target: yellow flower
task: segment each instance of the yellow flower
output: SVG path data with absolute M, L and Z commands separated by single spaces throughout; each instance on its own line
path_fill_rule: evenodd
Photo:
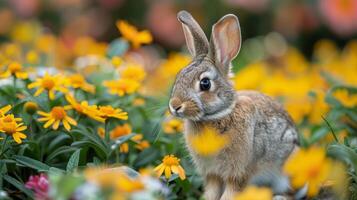
M 123 79 L 108 81 L 106 81 L 102 84 L 105 86 L 109 89 L 109 93 L 114 94 L 121 96 L 134 93 L 138 90 L 140 86 L 139 82 L 136 81 L 131 79 L 124 79 L 123 77 Z
M 331 161 L 326 157 L 324 149 L 316 147 L 312 147 L 308 149 L 299 149 L 298 151 L 291 155 L 284 165 L 283 169 L 286 174 L 291 177 L 291 183 L 293 187 L 297 189 L 303 187 L 307 182 L 308 186 L 308 190 L 307 195 L 311 197 L 319 193 L 319 189 L 322 185 L 328 179 L 331 168 Z
M 168 120 L 163 122 L 163 130 L 165 133 L 170 134 L 181 132 L 183 131 L 183 124 L 181 120 L 174 118 Z
M 19 144 L 21 144 L 23 139 L 27 138 L 27 136 L 21 132 L 27 129 L 27 127 L 22 125 L 24 124 L 22 123 L 18 123 L 16 122 L 20 122 L 23 120 L 20 118 L 15 118 L 14 115 L 10 114 L 0 118 L 0 132 L 2 132 L 13 137 L 14 141 Z
M 188 141 L 192 148 L 196 153 L 201 155 L 204 156 L 209 156 L 217 154 L 217 153 L 225 147 L 228 142 L 228 139 L 226 135 L 220 135 L 214 128 L 210 127 L 204 127 L 202 131 L 199 133 L 194 134 L 190 134 L 188 138 Z
M 257 63 L 251 64 L 245 67 L 236 74 L 234 78 L 234 83 L 235 89 L 239 90 L 242 89 L 257 89 L 258 87 L 261 83 L 263 78 L 267 75 L 266 68 L 265 64 L 263 62 L 259 62 Z
M 112 106 L 108 105 L 106 106 L 99 106 L 99 111 L 101 115 L 101 117 L 105 119 L 110 118 L 115 118 L 123 120 L 127 120 L 128 118 L 128 114 L 121 109 L 119 108 L 113 108 Z
M 84 91 L 91 93 L 95 93 L 95 87 L 87 82 L 84 77 L 80 74 L 76 73 L 78 74 L 73 74 L 68 77 L 69 83 L 71 86 L 72 87 L 76 89 L 78 88 L 83 90 Z
M 111 188 L 115 190 L 115 192 L 121 193 L 122 197 L 124 193 L 130 193 L 141 190 L 145 187 L 144 186 L 140 179 L 138 178 L 133 179 L 129 177 L 125 173 L 122 168 L 109 168 L 98 167 L 94 168 L 87 168 L 84 172 L 85 177 L 87 181 L 94 183 L 99 186 L 103 188 Z
M 107 44 L 105 43 L 95 41 L 93 38 L 85 36 L 86 37 L 80 37 L 75 41 L 73 49 L 75 55 L 78 56 L 85 56 L 90 55 L 103 56 L 106 54 L 107 46 Z
M 164 173 L 165 173 L 165 177 L 168 179 L 170 178 L 172 173 L 178 174 L 181 180 L 183 180 L 186 178 L 184 169 L 181 166 L 179 162 L 180 162 L 180 159 L 179 159 L 173 155 L 167 155 L 162 159 L 162 163 L 159 165 L 154 169 L 157 173 L 158 178 L 159 177 Z
M 143 150 L 150 147 L 150 145 L 149 141 L 145 140 L 142 140 L 138 142 L 135 146 L 135 148 L 136 148 L 142 151 Z
M 21 53 L 21 50 L 19 45 L 12 43 L 4 45 L 4 52 L 5 56 L 6 56 L 13 59 L 16 58 L 18 58 Z
M 234 200 L 270 200 L 273 198 L 273 194 L 271 190 L 268 188 L 261 188 L 254 186 L 248 186 L 241 192 L 237 194 L 234 198 Z
M 32 42 L 35 38 L 36 34 L 39 30 L 39 26 L 37 23 L 29 21 L 22 21 L 20 22 L 15 24 L 15 25 L 11 33 L 11 35 L 12 39 L 18 42 L 23 43 L 28 43 Z
M 38 88 L 34 95 L 35 96 L 39 96 L 45 89 L 48 93 L 48 95 L 51 100 L 53 100 L 55 97 L 55 91 L 59 91 L 63 93 L 67 93 L 68 91 L 69 90 L 65 87 L 66 83 L 63 76 L 59 75 L 53 75 L 53 76 L 46 73 L 44 76 L 44 77 L 36 79 L 36 81 L 28 85 L 29 90 L 30 89 L 34 88 Z
M 37 53 L 35 52 L 37 51 L 32 51 L 34 50 L 30 51 L 26 54 L 26 61 L 30 64 L 37 64 L 39 61 L 39 57 Z
M 133 106 L 141 106 L 145 105 L 145 99 L 143 98 L 135 98 L 132 103 Z
M 122 20 L 118 20 L 116 23 L 116 25 L 123 37 L 129 41 L 130 42 L 131 42 L 134 48 L 138 48 L 142 45 L 140 44 L 150 44 L 152 41 L 152 37 L 149 31 L 148 30 L 138 31 L 137 28 Z
M 38 110 L 38 106 L 37 103 L 29 101 L 24 104 L 24 108 L 25 112 L 31 115 L 32 115 Z
M 11 105 L 7 105 L 1 108 L 0 109 L 0 117 L 3 117 L 7 112 L 11 110 L 12 106 Z
M 101 118 L 101 113 L 96 105 L 89 105 L 87 101 L 82 101 L 79 103 L 72 95 L 68 94 L 64 96 L 65 97 L 67 101 L 72 107 L 75 110 L 80 114 L 85 115 L 97 121 L 104 123 L 105 120 L 102 116 Z
M 143 81 L 146 75 L 146 73 L 142 66 L 132 63 L 131 63 L 120 71 L 121 78 L 125 79 L 129 79 L 134 80 L 139 82 Z
M 36 41 L 35 46 L 37 49 L 39 51 L 43 53 L 51 53 L 51 51 L 54 51 L 57 42 L 56 37 L 50 34 L 43 34 L 45 35 L 41 35 Z
M 132 130 L 129 124 L 125 123 L 126 124 L 116 126 L 110 133 L 110 137 L 111 139 L 115 139 L 129 134 L 132 133 Z
M 105 129 L 102 127 L 98 127 L 97 130 L 98 135 L 103 138 L 105 137 Z
M 143 134 L 138 134 L 134 136 L 130 139 L 138 144 L 135 145 L 135 149 L 136 148 L 140 150 L 143 150 L 149 147 L 150 147 L 150 143 L 146 140 L 143 140 Z
M 15 76 L 16 78 L 23 79 L 27 79 L 28 77 L 28 76 L 27 72 L 24 71 L 22 65 L 16 62 L 12 62 L 7 66 L 7 70 L 1 74 L 0 73 L 0 78 L 6 78 L 11 76 Z
M 46 122 L 44 125 L 44 128 L 47 128 L 52 125 L 53 130 L 57 130 L 61 122 L 66 130 L 69 131 L 70 131 L 71 127 L 70 124 L 76 126 L 77 124 L 77 122 L 72 118 L 67 115 L 66 110 L 72 109 L 71 108 L 71 106 L 63 106 L 65 107 L 58 106 L 54 106 L 49 113 L 47 113 L 42 111 L 38 111 L 38 114 L 44 117 L 38 119 L 38 121 L 43 122 L 47 121 Z
M 333 92 L 333 96 L 339 101 L 340 101 L 343 106 L 348 107 L 353 107 L 357 105 L 357 94 L 349 94 L 348 90 L 344 89 L 339 89 Z
M 290 114 L 295 123 L 301 123 L 305 116 L 307 116 L 311 111 L 311 104 L 308 99 L 304 98 L 294 99 L 290 98 L 285 101 L 284 106 L 289 114 Z M 321 118 L 321 115 L 320 116 Z
M 123 60 L 119 57 L 117 56 L 113 56 L 115 57 L 112 57 L 111 61 L 113 66 L 117 68 L 122 64 Z
M 110 133 L 110 137 L 111 139 L 115 139 L 123 136 L 128 135 L 133 132 L 132 131 L 130 125 L 126 123 L 127 124 L 121 125 L 119 125 L 114 128 Z M 128 143 L 125 143 L 121 144 L 119 148 L 120 148 L 120 152 L 124 153 L 128 153 L 129 151 L 129 145 Z
M 129 144 L 128 143 L 124 143 L 120 145 L 119 150 L 121 153 L 128 153 L 129 151 Z
M 144 185 L 138 178 L 134 179 L 130 178 L 125 174 L 124 173 L 121 177 L 120 175 L 116 181 L 116 185 L 115 185 L 117 190 L 121 192 L 125 192 L 130 193 L 142 190 L 144 189 Z
M 316 95 L 312 103 L 311 110 L 308 119 L 311 124 L 318 124 L 322 122 L 323 120 L 321 116 L 324 116 L 329 110 L 329 106 L 325 101 L 325 97 L 324 92 L 319 90 L 320 91 L 315 91 L 315 95 Z

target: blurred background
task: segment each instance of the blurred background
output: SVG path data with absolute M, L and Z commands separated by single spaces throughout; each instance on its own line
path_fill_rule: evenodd
M 124 19 L 139 27 L 149 29 L 153 35 L 155 43 L 160 45 L 164 51 L 171 51 L 180 49 L 185 44 L 180 24 L 176 21 L 176 13 L 182 9 L 190 11 L 201 25 L 206 33 L 210 34 L 211 25 L 226 13 L 234 13 L 239 17 L 242 28 L 243 39 L 247 40 L 254 37 L 267 35 L 272 32 L 277 33 L 270 36 L 281 44 L 277 53 L 274 46 L 266 47 L 276 54 L 283 53 L 285 41 L 299 48 L 307 57 L 311 56 L 314 43 L 322 38 L 334 40 L 339 46 L 343 46 L 352 38 L 357 38 L 357 0 L 194 0 L 78 0 L 6 0 L 0 2 L 0 40 L 9 40 L 8 36 L 24 42 L 30 42 L 34 37 L 37 31 L 45 32 L 57 35 L 66 47 L 70 48 L 79 37 L 90 36 L 102 42 L 109 42 L 118 36 L 118 31 L 114 25 L 117 19 Z M 250 40 L 249 45 L 255 48 L 255 54 L 263 54 L 255 42 Z

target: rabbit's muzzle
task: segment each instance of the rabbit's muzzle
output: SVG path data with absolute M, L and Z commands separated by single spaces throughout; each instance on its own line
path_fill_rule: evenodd
M 193 119 L 198 119 L 200 115 L 200 110 L 196 103 L 195 102 L 191 100 L 183 101 L 179 98 L 175 97 L 172 97 L 169 102 L 169 107 L 171 114 L 172 114 L 177 117 Z

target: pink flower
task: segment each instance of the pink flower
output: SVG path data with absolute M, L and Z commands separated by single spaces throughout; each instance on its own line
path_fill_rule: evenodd
M 258 13 L 264 11 L 268 8 L 270 1 L 271 0 L 225 0 L 226 3 L 232 5 L 232 6 L 236 6 L 240 7 L 249 11 Z
M 326 23 L 330 26 L 332 30 L 338 34 L 343 36 L 350 35 L 357 32 L 357 1 L 355 0 L 320 0 L 319 5 L 321 13 L 325 19 Z
M 48 196 L 49 186 L 49 182 L 47 176 L 44 174 L 39 174 L 41 175 L 30 176 L 29 180 L 26 182 L 25 187 L 34 191 L 35 195 L 35 198 L 38 200 L 47 200 L 51 199 Z

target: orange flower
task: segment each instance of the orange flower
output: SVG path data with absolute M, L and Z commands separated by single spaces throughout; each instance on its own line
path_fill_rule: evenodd
M 173 155 L 166 155 L 163 159 L 161 164 L 159 165 L 154 169 L 159 177 L 164 173 L 165 173 L 165 176 L 168 180 L 171 176 L 171 174 L 172 172 L 179 175 L 180 179 L 183 180 L 186 178 L 184 169 L 181 166 L 179 162 L 180 162 L 180 159 L 179 159 Z
M 118 20 L 116 23 L 116 25 L 119 30 L 124 38 L 131 42 L 134 48 L 138 48 L 142 45 L 140 44 L 148 44 L 152 42 L 152 37 L 149 31 L 146 30 L 142 31 L 138 31 L 137 28 L 122 20 Z
M 121 109 L 119 108 L 113 108 L 112 106 L 108 105 L 106 106 L 99 106 L 99 110 L 101 117 L 105 119 L 110 118 L 115 118 L 123 120 L 127 120 L 128 118 L 128 114 Z
M 52 125 L 53 130 L 57 130 L 61 122 L 66 130 L 69 131 L 70 131 L 71 127 L 70 124 L 75 126 L 78 124 L 77 123 L 74 119 L 67 115 L 66 110 L 72 109 L 71 108 L 71 106 L 67 106 L 63 107 L 59 106 L 54 106 L 51 111 L 48 113 L 42 111 L 38 111 L 38 114 L 44 117 L 38 119 L 38 121 L 42 122 L 46 121 L 45 125 L 44 123 L 44 128 L 47 128 Z

